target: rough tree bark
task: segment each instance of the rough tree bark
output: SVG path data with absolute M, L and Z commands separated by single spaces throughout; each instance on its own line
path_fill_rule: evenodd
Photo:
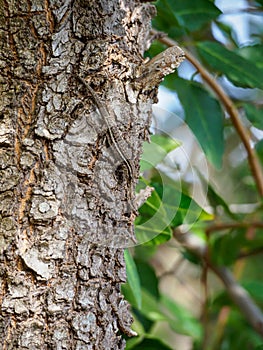
M 120 292 L 120 286 L 126 279 L 123 247 L 134 241 L 133 223 L 136 212 L 133 205 L 135 188 L 142 142 L 147 138 L 151 112 L 151 105 L 156 95 L 156 88 L 163 75 L 171 71 L 159 73 L 159 60 L 155 61 L 156 77 L 152 79 L 149 65 L 143 63 L 143 54 L 150 44 L 150 21 L 156 9 L 150 4 L 137 0 L 93 0 L 0 0 L 0 67 L 1 71 L 0 134 L 0 274 L 1 278 L 0 301 L 0 349 L 123 349 L 126 345 L 121 333 L 131 336 L 135 333 L 130 328 L 132 320 L 128 307 Z M 116 123 L 116 128 L 108 125 L 84 82 L 94 89 L 105 110 Z M 128 176 L 127 164 L 131 166 L 132 176 Z

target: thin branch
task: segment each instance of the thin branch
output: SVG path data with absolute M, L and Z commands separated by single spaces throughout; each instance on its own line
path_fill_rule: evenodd
M 261 247 L 248 251 L 241 252 L 238 256 L 237 259 L 241 259 L 253 256 L 260 254 L 263 254 L 263 247 Z
M 225 223 L 218 223 L 208 226 L 205 231 L 207 235 L 209 235 L 213 232 L 227 230 L 227 229 L 244 228 L 252 227 L 255 228 L 263 228 L 263 222 L 257 221 L 253 222 L 243 222 Z
M 179 230 L 175 230 L 173 233 L 175 239 L 181 243 L 186 249 L 190 251 L 197 256 L 206 263 L 209 268 L 214 272 L 223 283 L 229 295 L 233 301 L 239 308 L 240 310 L 251 325 L 256 331 L 259 334 L 263 337 L 263 316 L 262 312 L 252 299 L 246 290 L 236 282 L 230 270 L 225 267 L 217 267 L 211 262 L 207 253 L 208 249 L 205 242 L 196 236 L 195 236 L 189 232 L 182 234 Z
M 248 13 L 252 15 L 259 15 L 263 12 L 261 7 L 247 7 L 249 8 L 235 9 L 231 10 L 231 9 L 224 11 L 223 15 L 237 15 L 241 13 Z
M 245 316 L 247 320 L 258 333 L 263 337 L 263 316 L 262 312 L 258 306 L 254 302 L 247 291 L 241 286 L 237 283 L 229 269 L 225 267 L 221 267 L 209 266 L 221 280 L 224 284 L 227 291 L 231 298 Z
M 259 161 L 254 150 L 250 144 L 250 138 L 239 118 L 239 114 L 237 109 L 231 100 L 220 85 L 216 81 L 190 52 L 184 48 L 185 56 L 193 65 L 198 71 L 202 77 L 213 90 L 217 95 L 219 99 L 224 106 L 230 117 L 234 126 L 242 141 L 247 152 L 249 165 L 253 176 L 255 180 L 260 196 L 263 196 L 263 172 Z M 164 34 L 152 29 L 151 33 L 161 42 L 169 46 L 179 45 L 175 41 L 167 37 L 163 37 Z
M 238 228 L 263 228 L 263 222 L 257 221 L 251 222 L 244 222 L 224 223 L 219 223 L 213 224 L 207 227 L 205 231 L 207 238 L 212 233 L 217 231 L 221 231 Z M 241 252 L 237 257 L 237 259 L 241 259 L 263 253 L 263 247 L 259 247 L 252 250 L 248 251 Z

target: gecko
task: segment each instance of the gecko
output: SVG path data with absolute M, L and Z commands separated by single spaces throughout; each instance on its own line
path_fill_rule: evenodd
M 99 98 L 97 94 L 91 87 L 84 78 L 78 77 L 82 82 L 90 93 L 102 117 L 103 118 L 108 129 L 108 132 L 111 144 L 113 144 L 117 152 L 124 163 L 126 167 L 128 172 L 129 180 L 132 181 L 134 176 L 134 171 L 133 166 L 129 160 L 129 156 L 125 152 L 125 146 L 123 138 L 120 131 L 116 127 L 116 122 L 115 117 L 112 111 L 108 110 L 107 106 L 102 103 Z M 135 210 L 134 206 L 131 202 L 132 209 Z M 130 190 L 129 196 L 131 199 L 131 189 Z

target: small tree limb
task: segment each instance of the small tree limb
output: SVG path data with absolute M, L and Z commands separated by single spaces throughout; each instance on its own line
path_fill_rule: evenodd
M 232 274 L 230 270 L 225 267 L 219 267 L 214 265 L 209 258 L 208 248 L 205 242 L 196 236 L 189 232 L 185 233 L 181 233 L 180 230 L 174 230 L 173 234 L 175 239 L 181 243 L 184 247 L 206 263 L 206 264 L 218 277 L 223 283 L 225 287 L 227 292 L 233 301 L 238 307 L 248 321 L 258 334 L 260 334 L 263 338 L 263 314 L 259 307 L 255 303 L 245 289 L 237 283 Z

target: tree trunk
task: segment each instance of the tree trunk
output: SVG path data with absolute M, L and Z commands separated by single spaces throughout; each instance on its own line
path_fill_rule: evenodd
M 147 64 L 142 71 L 143 54 L 150 44 L 149 36 L 150 20 L 155 10 L 151 4 L 143 4 L 137 0 L 116 1 L 50 0 L 26 0 L 20 1 L 2 0 L 0 8 L 1 34 L 0 46 L 1 60 L 0 167 L 1 177 L 0 200 L 0 240 L 1 312 L 0 319 L 1 349 L 123 349 L 126 345 L 121 333 L 131 336 L 135 334 L 130 328 L 132 320 L 127 303 L 120 294 L 120 286 L 126 279 L 123 249 L 134 241 L 133 224 L 136 213 L 134 202 L 134 189 L 138 175 L 139 160 L 142 142 L 147 138 L 152 104 L 160 78 L 152 82 Z

